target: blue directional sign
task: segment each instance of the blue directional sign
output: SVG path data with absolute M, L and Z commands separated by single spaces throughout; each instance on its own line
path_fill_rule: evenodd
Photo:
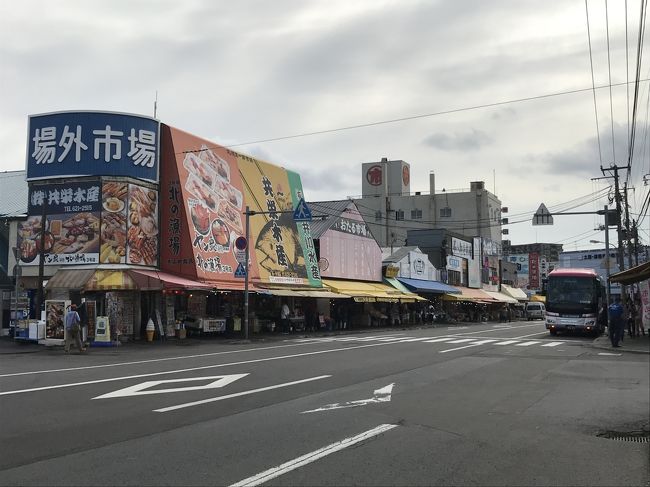
M 293 216 L 294 221 L 312 221 L 312 214 L 310 209 L 305 202 L 304 198 L 301 198 L 298 203 L 294 211 Z
M 245 278 L 246 276 L 246 270 L 243 264 L 243 263 L 240 262 L 238 265 L 237 269 L 235 270 L 234 277 L 241 278 Z

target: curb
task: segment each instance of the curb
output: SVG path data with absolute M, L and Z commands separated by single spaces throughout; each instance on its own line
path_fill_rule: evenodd
M 610 352 L 622 353 L 622 352 L 638 354 L 642 354 L 649 355 L 650 353 L 650 349 L 645 350 L 639 349 L 629 348 L 623 345 L 619 348 L 613 348 L 610 344 L 600 343 L 596 343 L 597 340 L 601 339 L 600 337 L 591 342 L 591 347 L 602 350 L 606 350 Z

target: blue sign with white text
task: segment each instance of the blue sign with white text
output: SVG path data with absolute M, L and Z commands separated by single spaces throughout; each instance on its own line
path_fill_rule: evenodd
M 93 175 L 102 176 L 125 176 L 157 182 L 159 175 L 159 122 L 154 119 L 144 116 L 105 112 L 59 112 L 48 114 L 29 116 L 29 135 L 27 157 L 27 180 Z

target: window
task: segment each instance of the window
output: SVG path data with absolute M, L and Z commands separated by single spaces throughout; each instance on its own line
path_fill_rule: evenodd
M 404 219 L 404 211 L 402 210 L 397 210 L 395 213 L 395 220 L 398 221 L 403 221 Z
M 422 210 L 418 209 L 413 209 L 415 210 L 411 210 L 411 218 L 412 220 L 417 219 L 422 219 Z
M 375 216 L 375 220 L 378 221 L 382 220 L 382 212 L 380 211 L 376 211 Z
M 443 218 L 449 218 L 452 216 L 452 212 L 450 207 L 445 207 L 440 209 L 440 217 Z

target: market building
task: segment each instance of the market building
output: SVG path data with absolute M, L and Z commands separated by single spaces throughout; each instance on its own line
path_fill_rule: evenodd
M 14 222 L 8 241 L 16 242 L 20 270 L 19 287 L 30 292 L 26 311 L 33 319 L 44 318 L 45 326 L 35 331 L 36 338 L 61 344 L 64 336 L 63 316 L 70 303 L 83 303 L 89 321 L 88 335 L 106 334 L 109 341 L 116 338 L 137 339 L 143 337 L 146 324 L 152 318 L 160 335 L 173 334 L 180 321 L 200 331 L 221 331 L 240 328 L 242 292 L 247 279 L 252 293 L 262 299 L 276 291 L 324 291 L 308 222 L 297 222 L 292 218 L 293 210 L 304 197 L 299 175 L 284 168 L 240 154 L 144 116 L 109 112 L 58 112 L 30 116 L 26 172 L 28 187 L 26 220 Z M 249 269 L 245 269 L 235 243 L 243 238 L 249 216 Z M 43 288 L 43 315 L 35 311 Z M 92 325 L 101 322 L 101 332 Z

